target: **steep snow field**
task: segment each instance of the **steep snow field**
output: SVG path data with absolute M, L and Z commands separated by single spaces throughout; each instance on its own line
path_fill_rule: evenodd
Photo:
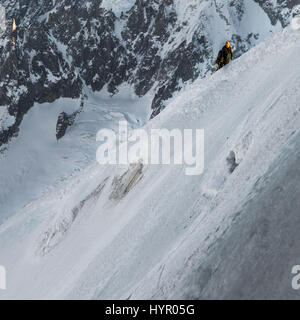
M 212 76 L 187 86 L 170 101 L 167 109 L 146 125 L 144 129 L 159 128 L 205 128 L 205 173 L 201 176 L 185 176 L 185 166 L 132 166 L 128 168 L 113 166 L 101 166 L 95 163 L 47 189 L 0 226 L 0 264 L 5 266 L 7 271 L 7 291 L 0 291 L 1 299 L 18 298 L 58 299 L 181 298 L 299 298 L 299 293 L 291 289 L 291 267 L 300 263 L 300 191 L 299 187 L 300 133 L 300 65 L 299 61 L 300 31 L 290 27 L 276 34 Z M 59 147 L 52 140 L 49 155 L 49 168 L 55 168 L 55 154 Z M 147 112 L 147 101 L 143 101 L 144 109 L 135 108 L 131 116 L 141 120 Z M 16 186 L 17 191 L 10 189 L 5 199 L 18 199 L 25 190 Z M 238 167 L 231 173 L 227 157 L 234 153 Z M 6 159 L 1 160 L 7 171 L 5 179 L 11 174 L 9 164 L 12 159 L 8 150 Z M 34 160 L 40 158 L 32 156 L 33 173 L 39 177 Z M 134 184 L 129 186 L 133 176 L 138 176 Z M 12 148 L 23 142 L 18 139 Z M 23 167 L 13 163 L 19 171 Z M 0 203 L 5 203 L 3 195 Z M 124 185 L 128 192 L 124 194 Z M 22 161 L 22 153 L 18 158 Z

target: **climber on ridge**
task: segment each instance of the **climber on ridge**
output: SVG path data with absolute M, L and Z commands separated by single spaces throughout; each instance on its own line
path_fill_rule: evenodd
M 219 51 L 218 57 L 216 61 L 215 67 L 215 71 L 216 71 L 229 63 L 233 58 L 233 52 L 229 41 L 227 41 L 225 45 L 222 49 L 223 50 Z

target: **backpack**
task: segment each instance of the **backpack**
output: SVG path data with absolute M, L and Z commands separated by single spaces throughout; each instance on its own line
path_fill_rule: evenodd
M 223 54 L 223 50 L 220 50 L 218 54 L 217 60 L 216 63 L 219 64 L 223 62 L 224 61 Z

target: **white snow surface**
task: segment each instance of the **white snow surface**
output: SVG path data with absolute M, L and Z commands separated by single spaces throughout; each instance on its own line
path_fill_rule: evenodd
M 85 124 L 84 112 L 60 143 L 56 143 L 53 134 L 54 121 L 65 106 L 77 102 L 65 100 L 53 104 L 51 110 L 42 105 L 33 107 L 22 124 L 21 133 L 0 161 L 1 216 L 10 217 L 0 225 L 0 262 L 7 270 L 7 291 L 0 291 L 0 299 L 108 299 L 236 298 L 275 298 L 280 297 L 299 298 L 299 293 L 291 289 L 290 273 L 292 265 L 300 262 L 299 237 L 299 179 L 300 100 L 300 31 L 288 27 L 257 46 L 212 76 L 197 81 L 176 94 L 163 113 L 143 127 L 147 130 L 154 128 L 205 128 L 205 173 L 201 176 L 185 176 L 185 166 L 145 166 L 140 174 L 138 167 L 101 166 L 95 162 L 87 166 L 96 147 L 90 138 L 103 125 L 113 127 L 119 119 L 129 118 L 132 125 L 142 124 L 148 111 L 147 100 L 129 100 L 127 106 L 136 103 L 129 115 L 122 112 L 117 100 L 116 113 L 104 108 L 99 116 L 106 99 L 96 96 L 88 102 L 90 112 L 95 111 L 94 123 Z M 30 122 L 39 120 L 38 114 L 46 111 L 49 121 L 30 131 Z M 226 159 L 232 150 L 239 165 L 231 175 Z M 140 175 L 126 195 L 122 194 L 123 187 L 136 174 Z M 59 181 L 50 180 L 58 173 L 65 173 L 65 177 Z
M 300 5 L 293 7 L 292 18 L 293 16 L 291 23 L 291 25 L 292 29 L 297 30 L 299 30 L 300 28 Z
M 92 93 L 87 89 L 88 100 L 84 101 L 84 109 L 76 118 L 74 125 L 70 128 L 67 135 L 60 141 L 56 141 L 56 125 L 58 117 L 61 112 L 71 114 L 75 111 L 79 110 L 81 101 L 67 98 L 61 99 L 53 103 L 37 104 L 26 114 L 20 128 L 20 135 L 8 145 L 8 151 L 0 155 L 0 222 L 16 213 L 21 207 L 48 192 L 48 188 L 54 187 L 63 182 L 70 176 L 87 166 L 96 159 L 97 145 L 95 139 L 98 130 L 105 128 L 110 128 L 114 130 L 118 129 L 118 121 L 126 120 L 132 128 L 138 127 L 144 124 L 149 117 L 150 111 L 150 94 L 140 99 L 136 97 L 132 88 L 124 84 L 120 89 L 119 93 L 112 97 L 105 90 L 100 93 Z M 2 117 L 0 112 L 0 123 L 7 123 L 8 115 L 7 108 L 1 107 L 4 111 Z
M 7 129 L 15 123 L 15 117 L 14 117 L 9 114 L 7 106 L 1 106 L 0 109 L 0 132 L 1 130 L 5 130 Z
M 181 41 L 186 40 L 191 42 L 195 30 L 207 29 L 209 33 L 208 39 L 213 39 L 214 50 L 219 50 L 221 45 L 233 35 L 237 34 L 242 38 L 247 38 L 250 33 L 258 36 L 253 45 L 269 36 L 272 33 L 281 30 L 280 24 L 273 26 L 270 21 L 267 15 L 259 5 L 254 1 L 241 1 L 240 4 L 242 9 L 242 13 L 238 11 L 236 6 L 232 6 L 228 1 L 220 0 L 211 1 L 203 0 L 186 0 L 188 1 L 175 0 L 175 6 L 178 17 L 178 25 L 184 26 L 182 31 L 177 35 L 182 37 Z M 231 43 L 235 46 L 237 43 Z

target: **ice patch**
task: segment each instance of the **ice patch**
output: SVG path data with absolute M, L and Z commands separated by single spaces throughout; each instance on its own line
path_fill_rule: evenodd
M 115 1 L 109 0 L 103 0 L 101 6 L 101 7 L 106 9 L 107 10 L 112 10 L 117 17 L 120 17 L 121 13 L 129 11 L 131 9 L 135 2 L 135 0 L 113 0 Z
M 1 4 L 0 6 L 0 34 L 4 32 L 5 32 L 6 28 L 6 14 L 5 9 Z
M 98 185 L 96 189 L 82 200 L 66 214 L 63 214 L 59 221 L 52 227 L 47 230 L 42 236 L 38 250 L 36 254 L 43 256 L 45 255 L 58 245 L 64 238 L 69 230 L 70 229 L 80 213 L 86 208 L 91 209 L 91 206 L 95 206 L 102 192 L 106 185 L 108 178 L 107 178 Z
M 134 164 L 130 165 L 129 169 L 121 176 L 120 177 L 116 177 L 113 182 L 113 191 L 110 196 L 111 201 L 112 200 L 120 200 L 124 197 L 125 197 L 128 192 L 137 184 L 142 177 L 143 167 L 142 163 L 137 163 L 139 164 Z
M 1 106 L 0 109 L 0 131 L 6 130 L 10 127 L 15 123 L 15 117 L 10 115 L 8 111 L 8 110 L 7 106 Z
M 292 13 L 292 17 L 293 17 L 291 22 L 291 26 L 293 30 L 299 30 L 300 28 L 300 5 L 298 5 L 294 7 Z

